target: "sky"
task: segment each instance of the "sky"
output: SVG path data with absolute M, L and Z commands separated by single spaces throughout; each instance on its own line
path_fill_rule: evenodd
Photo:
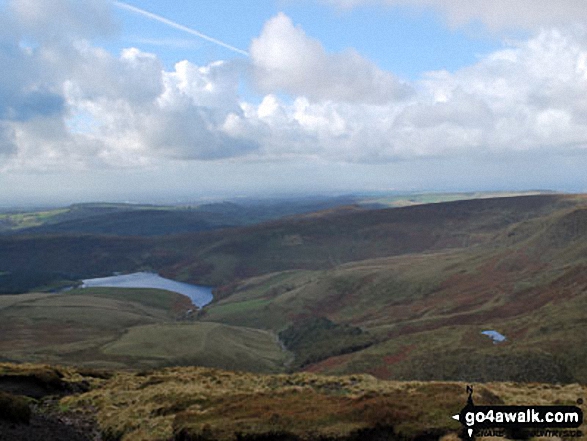
M 397 191 L 555 190 L 587 193 L 587 11 L 582 0 L 321 0 L 262 0 L 250 2 L 231 0 L 127 0 L 0 0 L 0 205 L 57 204 L 85 201 L 177 202 L 247 196 Z

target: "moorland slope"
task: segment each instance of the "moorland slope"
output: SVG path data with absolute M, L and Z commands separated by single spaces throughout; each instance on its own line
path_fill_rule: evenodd
M 48 274 L 70 279 L 107 275 L 115 271 L 153 270 L 177 280 L 216 285 L 215 301 L 190 320 L 190 332 L 206 332 L 219 324 L 241 335 L 258 330 L 268 336 L 280 335 L 281 343 L 296 356 L 290 363 L 269 350 L 267 366 L 255 366 L 256 370 L 283 369 L 330 373 L 369 373 L 381 378 L 425 380 L 587 382 L 587 339 L 583 331 L 587 318 L 587 200 L 584 196 L 556 195 L 529 196 L 462 201 L 387 209 L 370 210 L 356 206 L 341 207 L 249 226 L 195 233 L 147 237 L 118 237 L 76 233 L 0 236 L 0 273 L 9 276 L 19 271 Z M 159 320 L 122 325 L 102 343 L 111 345 L 99 352 L 107 362 L 109 357 L 134 362 L 162 355 L 160 347 L 149 347 L 133 326 L 162 330 L 161 346 L 168 345 L 174 324 Z M 485 330 L 497 330 L 508 338 L 499 345 L 480 333 Z M 41 320 L 20 320 L 23 332 L 33 335 Z M 130 354 L 134 343 L 144 352 Z M 61 361 L 77 363 L 80 359 L 64 357 Z M 16 309 L 7 309 L 13 320 Z M 203 362 L 193 355 L 191 362 Z

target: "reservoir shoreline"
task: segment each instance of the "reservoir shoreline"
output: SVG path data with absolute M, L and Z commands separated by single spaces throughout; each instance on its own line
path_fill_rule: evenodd
M 210 303 L 213 299 L 212 291 L 213 287 L 187 284 L 164 278 L 155 273 L 147 272 L 137 272 L 132 274 L 110 276 L 106 277 L 82 280 L 81 288 L 96 287 L 131 288 L 148 288 L 165 290 L 177 293 L 188 297 L 196 307 L 201 308 Z

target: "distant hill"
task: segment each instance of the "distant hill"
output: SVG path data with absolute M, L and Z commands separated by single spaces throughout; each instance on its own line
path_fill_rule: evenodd
M 222 216 L 206 212 L 196 212 L 189 210 L 171 210 L 141 209 L 143 210 L 122 211 L 98 214 L 76 219 L 62 221 L 31 228 L 20 232 L 28 234 L 51 234 L 62 233 L 130 236 L 152 236 L 204 231 L 214 229 L 235 226 L 235 221 Z
M 29 211 L 0 213 L 0 234 L 21 234 L 32 235 L 60 233 L 129 236 L 153 236 L 194 232 L 248 225 L 297 214 L 319 211 L 355 203 L 356 198 L 350 197 L 280 199 L 263 201 L 249 200 L 240 203 L 226 202 L 184 206 L 166 206 L 131 204 L 97 203 L 75 204 L 64 208 Z
M 0 234 L 46 234 L 50 233 L 99 234 L 130 236 L 151 236 L 204 231 L 229 227 L 245 226 L 300 214 L 320 212 L 347 206 L 363 209 L 398 207 L 452 201 L 544 194 L 549 192 L 497 193 L 480 193 L 447 193 L 354 195 L 330 197 L 324 196 L 280 198 L 270 199 L 238 199 L 236 203 L 231 201 L 182 205 L 160 205 L 117 203 L 81 203 L 58 208 L 0 210 Z
M 328 269 L 344 263 L 373 258 L 453 248 L 460 248 L 488 242 L 502 229 L 524 221 L 540 217 L 577 204 L 573 197 L 550 195 L 512 198 L 483 199 L 375 210 L 341 207 L 311 214 L 299 215 L 244 227 L 237 227 L 193 233 L 150 236 L 146 234 L 118 237 L 113 234 L 40 232 L 15 236 L 0 236 L 0 272 L 20 271 L 56 272 L 76 277 L 87 277 L 143 269 L 159 271 L 182 281 L 217 285 L 252 276 L 290 269 Z M 124 219 L 145 216 L 139 223 L 147 230 L 158 227 L 148 225 L 154 214 L 150 209 L 123 214 Z M 121 220 L 121 212 L 109 216 L 99 215 L 102 227 L 109 223 L 130 227 L 129 222 Z M 174 216 L 165 211 L 162 217 L 170 228 Z M 77 221 L 79 226 L 89 222 L 96 228 L 93 218 Z M 57 224 L 45 228 L 59 228 Z
M 340 209 L 289 218 L 252 226 L 170 238 L 166 245 L 177 252 L 178 263 L 163 267 L 166 273 L 189 281 L 218 285 L 229 283 L 234 280 L 279 271 L 295 269 L 330 269 L 345 263 L 375 258 L 460 248 L 469 248 L 482 244 L 492 245 L 495 237 L 506 229 L 534 219 L 546 217 L 560 210 L 570 209 L 581 202 L 572 197 L 550 195 L 509 198 L 484 199 L 373 210 Z M 189 256 L 184 262 L 182 255 Z

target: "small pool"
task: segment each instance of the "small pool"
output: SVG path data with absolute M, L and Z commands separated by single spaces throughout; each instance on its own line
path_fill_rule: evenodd
M 505 341 L 506 337 L 500 333 L 494 330 L 486 330 L 481 332 L 481 334 L 485 335 L 492 339 L 494 344 L 500 343 Z

